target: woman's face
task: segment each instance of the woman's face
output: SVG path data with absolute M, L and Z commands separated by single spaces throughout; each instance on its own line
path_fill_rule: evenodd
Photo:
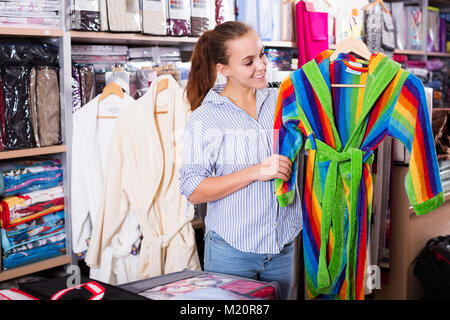
M 256 32 L 252 31 L 236 39 L 227 42 L 227 47 L 229 55 L 229 60 L 227 65 L 222 65 L 218 64 L 218 69 L 229 81 L 233 81 L 243 86 L 257 89 L 261 89 L 267 86 L 266 72 L 267 58 L 264 53 L 264 47 L 259 37 Z

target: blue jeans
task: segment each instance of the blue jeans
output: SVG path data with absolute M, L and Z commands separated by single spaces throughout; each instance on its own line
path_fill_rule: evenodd
M 205 237 L 204 270 L 208 272 L 212 272 L 223 273 L 267 282 L 276 281 L 280 288 L 280 300 L 288 300 L 290 293 L 293 282 L 294 268 L 294 241 L 287 243 L 279 254 L 262 254 L 242 252 L 232 247 L 214 231 L 209 231 Z

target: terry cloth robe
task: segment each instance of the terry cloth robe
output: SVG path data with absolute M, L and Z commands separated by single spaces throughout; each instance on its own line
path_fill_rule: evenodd
M 73 251 L 78 254 L 88 249 L 87 241 L 90 237 L 97 218 L 100 204 L 105 169 L 111 140 L 116 119 L 110 117 L 117 117 L 126 106 L 135 101 L 128 94 L 124 93 L 123 99 L 113 94 L 99 102 L 100 94 L 73 114 L 71 164 L 71 222 Z M 109 118 L 97 118 L 97 116 L 107 117 Z
M 178 84 L 170 75 L 159 76 L 153 83 L 145 95 L 124 109 L 117 120 L 112 139 L 104 183 L 104 190 L 98 218 L 85 259 L 86 263 L 91 267 L 98 267 L 104 250 L 110 245 L 114 235 L 118 233 L 130 210 L 135 215 L 142 233 L 142 238 L 139 262 L 139 279 L 152 277 L 185 269 L 200 270 L 200 265 L 196 247 L 194 231 L 190 222 L 193 217 L 193 209 L 191 205 L 187 214 L 188 203 L 179 190 L 179 170 L 182 164 L 182 147 L 181 140 L 190 109 Z M 166 113 L 156 114 L 156 101 L 156 89 L 160 79 L 168 79 Z M 164 91 L 158 94 L 158 99 L 162 98 Z
M 368 62 L 342 53 L 330 64 L 331 50 L 326 50 L 285 79 L 281 85 L 277 104 L 274 127 L 274 152 L 288 156 L 293 162 L 306 138 L 305 148 L 308 152 L 303 201 L 303 213 L 304 229 L 303 236 L 307 291 L 309 298 L 330 299 L 364 299 L 364 283 L 373 191 L 371 169 L 372 153 L 383 139 L 388 135 L 401 141 L 412 155 L 405 183 L 407 193 L 417 216 L 433 210 L 443 203 L 444 199 L 423 84 L 417 77 L 400 68 L 399 64 L 391 60 L 381 53 L 373 54 Z M 276 193 L 280 206 L 287 206 L 292 202 L 297 175 L 292 175 L 290 181 L 275 180 Z M 332 88 L 331 83 L 343 83 L 366 84 L 365 88 Z

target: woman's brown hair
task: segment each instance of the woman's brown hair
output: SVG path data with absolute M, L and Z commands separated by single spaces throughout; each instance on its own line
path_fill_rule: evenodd
M 204 98 L 208 92 L 214 85 L 217 77 L 216 64 L 219 63 L 227 65 L 229 56 L 227 51 L 226 42 L 240 37 L 244 35 L 251 30 L 251 27 L 243 23 L 236 21 L 229 21 L 216 26 L 213 30 L 205 31 L 199 38 L 194 49 L 191 60 L 191 67 L 186 88 L 187 98 L 191 106 L 191 110 L 194 110 L 200 106 Z

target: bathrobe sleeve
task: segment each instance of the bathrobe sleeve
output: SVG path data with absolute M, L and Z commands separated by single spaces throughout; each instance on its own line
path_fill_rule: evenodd
M 406 190 L 411 203 L 417 215 L 421 215 L 429 212 L 440 206 L 444 202 L 444 197 L 434 141 L 424 88 L 422 83 L 415 75 L 409 74 L 402 87 L 391 117 L 389 125 L 389 135 L 401 141 L 411 154 L 411 158 L 405 182 Z
M 274 132 L 273 153 L 283 155 L 289 158 L 293 163 L 291 179 L 287 183 L 280 179 L 274 179 L 276 194 L 279 204 L 284 207 L 292 203 L 294 199 L 297 180 L 297 163 L 295 160 L 302 145 L 303 141 L 303 137 L 306 133 L 301 122 L 294 89 L 291 79 L 288 76 L 282 83 L 280 87 L 275 114 L 274 127 Z

